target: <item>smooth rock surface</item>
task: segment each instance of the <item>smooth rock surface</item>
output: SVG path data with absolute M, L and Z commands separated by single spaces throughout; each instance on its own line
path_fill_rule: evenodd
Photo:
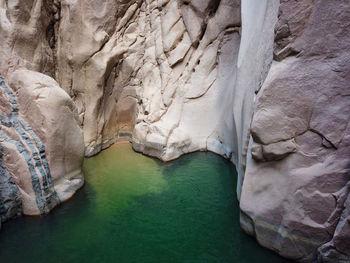
M 241 202 L 241 225 L 248 233 L 255 235 L 259 243 L 285 256 L 303 262 L 348 262 L 349 218 L 348 207 L 349 185 L 350 51 L 350 3 L 346 0 L 333 1 L 321 0 L 185 0 L 116 0 L 99 1 L 69 0 L 16 0 L 10 1 L 0 0 L 0 74 L 5 80 L 0 89 L 0 109 L 3 174 L 11 175 L 21 196 L 23 213 L 28 214 L 46 213 L 59 202 L 70 197 L 81 184 L 80 169 L 83 156 L 91 156 L 119 140 L 130 140 L 135 150 L 157 157 L 165 161 L 174 159 L 188 152 L 207 150 L 220 154 L 235 163 L 238 172 L 237 195 Z M 5 176 L 6 186 L 0 191 L 15 200 L 17 196 L 10 177 Z M 15 201 L 1 212 L 13 216 L 21 209 Z
M 58 86 L 57 82 L 48 76 L 40 73 L 27 70 L 18 70 L 10 75 L 9 86 L 2 80 L 1 87 L 1 97 L 8 100 L 11 106 L 8 112 L 1 112 L 0 140 L 3 151 L 2 161 L 6 170 L 10 173 L 21 195 L 23 214 L 34 215 L 48 212 L 58 204 L 68 199 L 83 183 L 81 168 L 84 155 L 83 136 L 82 131 L 78 123 L 77 109 L 68 95 Z
M 262 88 L 258 95 L 254 116 L 251 126 L 250 152 L 252 158 L 248 158 L 241 199 L 241 225 L 249 233 L 255 236 L 260 244 L 276 251 L 282 255 L 303 262 L 314 262 L 318 257 L 318 262 L 349 262 L 349 245 L 350 241 L 348 204 L 350 172 L 350 128 L 349 124 L 350 112 L 350 37 L 350 3 L 345 1 L 305 1 L 281 1 L 278 21 L 275 31 L 275 40 L 274 61 Z
M 235 146 L 230 135 L 233 125 L 232 120 L 224 118 L 232 112 L 233 85 L 236 77 L 236 68 L 230 66 L 236 64 L 239 49 L 241 21 L 240 2 L 236 0 L 207 0 L 186 2 L 178 1 L 107 1 L 97 7 L 95 2 L 77 1 L 61 1 L 61 19 L 58 31 L 57 54 L 58 67 L 57 78 L 62 87 L 71 95 L 78 107 L 80 118 L 83 125 L 87 157 L 95 154 L 115 141 L 126 138 L 132 140 L 134 149 L 164 160 L 174 159 L 187 152 L 210 149 L 230 158 Z

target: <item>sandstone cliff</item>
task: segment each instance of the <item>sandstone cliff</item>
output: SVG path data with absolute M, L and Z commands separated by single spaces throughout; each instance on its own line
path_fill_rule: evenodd
M 10 0 L 0 0 L 0 72 L 1 78 L 0 103 L 0 198 L 0 214 L 3 221 L 20 213 L 31 214 L 46 213 L 60 202 L 70 197 L 82 184 L 81 167 L 83 155 L 92 156 L 118 140 L 130 140 L 135 150 L 169 161 L 189 152 L 207 150 L 220 154 L 235 163 L 238 173 L 237 195 L 240 200 L 242 227 L 250 234 L 255 235 L 259 243 L 287 257 L 308 263 L 317 258 L 319 262 L 349 262 L 350 238 L 349 214 L 350 134 L 349 122 L 350 112 L 350 52 L 349 47 L 350 3 L 345 0 L 334 1 L 322 0 L 130 0 L 87 1 L 83 0 Z
M 256 237 L 260 244 L 271 248 L 283 255 L 304 262 L 310 262 L 318 257 L 319 262 L 350 262 L 350 231 L 348 207 L 350 184 L 350 129 L 349 125 L 350 111 L 350 27 L 350 1 L 321 1 L 305 0 L 303 1 L 281 1 L 278 18 L 275 30 L 274 61 L 257 99 L 251 129 L 251 140 L 240 205 L 242 211 L 241 222 L 244 229 Z

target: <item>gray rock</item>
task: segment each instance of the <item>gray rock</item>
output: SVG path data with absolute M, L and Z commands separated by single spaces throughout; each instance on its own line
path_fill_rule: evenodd
M 196 150 L 210 150 L 227 158 L 236 164 L 238 174 L 237 195 L 240 200 L 242 227 L 250 234 L 255 236 L 260 244 L 290 258 L 303 262 L 348 262 L 348 194 L 350 143 L 350 50 L 350 4 L 348 0 L 329 1 L 325 0 L 221 0 L 162 1 L 122 0 L 90 1 L 25 0 L 21 1 L 5 1 L 0 7 L 0 74 L 12 83 L 10 89 L 1 81 L 0 96 L 0 134 L 3 138 L 0 143 L 4 146 L 3 163 L 17 186 L 27 194 L 21 201 L 24 214 L 39 214 L 54 207 L 52 185 L 62 201 L 68 199 L 83 183 L 80 169 L 85 145 L 85 156 L 96 154 L 116 141 L 126 139 L 132 141 L 134 149 L 167 161 Z M 15 195 L 12 181 L 4 169 L 2 193 L 7 197 L 1 200 L 12 200 Z M 14 214 L 10 204 L 2 210 L 5 215 Z M 47 76 L 56 77 L 58 84 Z
M 2 148 L 0 145 L 0 229 L 1 227 L 1 222 L 4 222 L 10 219 L 21 215 L 22 211 L 22 205 L 21 196 L 17 187 L 12 177 L 7 170 L 2 161 L 3 151 L 2 153 Z

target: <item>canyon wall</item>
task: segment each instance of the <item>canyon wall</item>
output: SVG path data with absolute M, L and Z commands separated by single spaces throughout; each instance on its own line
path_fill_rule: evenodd
M 131 140 L 135 150 L 167 161 L 177 158 L 183 154 L 200 150 L 210 150 L 232 160 L 237 166 L 239 176 L 238 197 L 240 194 L 249 137 L 249 130 L 255 93 L 261 86 L 272 61 L 273 43 L 273 32 L 277 17 L 279 1 L 243 1 L 242 6 L 239 0 L 171 1 L 108 1 L 101 3 L 81 1 L 61 1 L 60 23 L 57 30 L 56 56 L 57 66 L 56 77 L 62 88 L 66 90 L 76 103 L 83 128 L 87 156 L 94 155 L 117 140 Z M 241 20 L 241 10 L 246 17 Z M 246 26 L 242 30 L 242 23 Z
M 0 0 L 0 74 L 1 78 L 0 101 L 0 222 L 23 213 L 32 215 L 46 213 L 61 202 L 68 199 L 83 183 L 81 168 L 83 156 L 91 156 L 119 140 L 130 140 L 136 151 L 168 161 L 190 152 L 210 150 L 229 159 L 236 165 L 238 173 L 237 193 L 241 209 L 241 225 L 246 232 L 255 236 L 258 242 L 284 256 L 303 262 L 349 262 L 349 217 L 350 131 L 348 126 L 350 114 L 350 53 L 349 49 L 350 3 L 345 0 L 334 1 L 322 0 L 122 0 L 92 1 L 78 0 L 10 0 Z
M 242 211 L 241 224 L 248 233 L 255 235 L 259 243 L 276 251 L 282 255 L 303 262 L 311 262 L 317 257 L 320 262 L 350 262 L 350 231 L 348 205 L 350 185 L 350 53 L 350 1 L 321 1 L 305 0 L 303 1 L 281 1 L 278 19 L 275 30 L 274 61 L 257 99 L 251 126 L 251 139 L 249 145 L 249 151 L 240 205 Z
M 0 214 L 2 222 L 21 214 L 30 215 L 38 215 L 47 213 L 60 203 L 70 198 L 83 184 L 83 178 L 81 167 L 84 155 L 83 133 L 80 125 L 76 106 L 68 94 L 64 92 L 53 78 L 55 74 L 55 59 L 53 45 L 55 36 L 54 27 L 59 5 L 58 1 L 0 1 L 0 103 L 0 183 Z
M 132 140 L 134 149 L 164 160 L 171 160 L 187 152 L 211 148 L 222 155 L 231 156 L 236 143 L 232 140 L 233 118 L 232 100 L 236 71 L 235 66 L 237 60 L 240 43 L 241 20 L 240 11 L 240 0 L 172 1 L 106 1 L 102 4 L 95 1 L 86 2 L 87 1 L 61 1 L 60 23 L 57 35 L 57 79 L 63 89 L 69 93 L 77 105 L 83 127 L 87 157 L 95 154 L 117 140 L 124 139 Z

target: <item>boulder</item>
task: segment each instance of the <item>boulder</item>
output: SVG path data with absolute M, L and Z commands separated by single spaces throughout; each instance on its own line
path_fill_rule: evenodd
M 78 117 L 76 107 L 70 98 L 51 77 L 40 73 L 27 70 L 18 70 L 11 74 L 8 85 L 1 78 L 1 96 L 3 100 L 7 99 L 10 107 L 7 112 L 1 113 L 0 141 L 3 151 L 2 161 L 5 169 L 11 176 L 21 195 L 23 214 L 34 215 L 47 213 L 57 205 L 71 197 L 76 190 L 82 186 L 83 182 L 81 167 L 84 155 L 83 133 L 78 123 Z

